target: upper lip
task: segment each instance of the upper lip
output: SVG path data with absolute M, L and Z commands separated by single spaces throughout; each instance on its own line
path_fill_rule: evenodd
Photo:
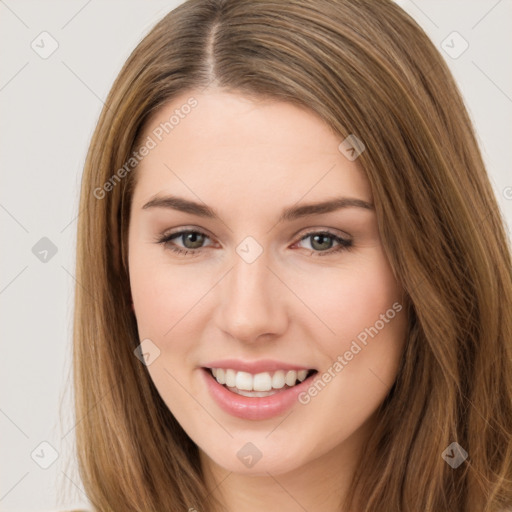
M 312 370 L 312 366 L 305 366 L 297 364 L 292 364 L 270 359 L 251 361 L 246 361 L 235 359 L 225 359 L 208 362 L 203 366 L 206 368 L 215 368 L 232 369 L 236 371 L 243 371 L 253 374 L 281 370 Z

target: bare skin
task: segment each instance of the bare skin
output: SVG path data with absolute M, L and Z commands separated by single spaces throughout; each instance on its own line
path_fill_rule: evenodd
M 148 369 L 161 396 L 189 436 L 198 444 L 209 487 L 229 511 L 338 511 L 375 420 L 375 413 L 395 380 L 405 339 L 406 319 L 401 307 L 402 291 L 394 277 L 381 244 L 370 185 L 361 167 L 338 150 L 340 140 L 315 113 L 283 102 L 260 101 L 217 90 L 187 92 L 159 110 L 151 119 L 144 136 L 154 136 L 154 130 L 193 95 L 198 105 L 158 142 L 139 165 L 129 228 L 129 264 L 131 288 L 141 341 L 149 338 L 161 352 Z M 209 361 L 229 358 L 247 361 L 270 359 L 318 369 L 317 379 L 330 370 L 331 378 L 322 390 L 271 419 L 251 420 L 236 417 L 221 409 L 209 394 L 202 369 Z M 278 222 L 283 209 L 342 197 L 367 202 L 370 208 L 350 204 L 333 211 Z M 219 220 L 161 206 L 142 207 L 152 200 L 170 195 L 207 205 L 219 213 Z M 250 468 L 236 454 L 249 442 L 256 446 L 262 458 Z M 252 236 L 250 251 L 263 250 L 249 265 L 235 249 Z M 200 232 L 193 249 L 187 236 L 177 236 L 163 244 L 157 241 L 179 230 Z M 355 354 L 354 344 L 370 326 L 377 331 Z M 171 247 L 190 251 L 186 254 L 174 253 Z

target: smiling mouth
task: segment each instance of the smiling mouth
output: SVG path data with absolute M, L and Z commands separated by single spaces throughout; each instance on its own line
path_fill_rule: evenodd
M 279 370 L 271 372 L 263 372 L 256 374 L 231 369 L 217 368 L 204 368 L 218 383 L 230 391 L 239 395 L 250 397 L 264 397 L 279 393 L 298 385 L 318 373 L 316 369 L 306 370 Z

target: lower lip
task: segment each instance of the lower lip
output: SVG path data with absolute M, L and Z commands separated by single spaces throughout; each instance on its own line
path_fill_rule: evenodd
M 236 394 L 217 382 L 210 373 L 209 371 L 203 368 L 202 370 L 210 395 L 221 409 L 230 414 L 236 417 L 249 420 L 263 420 L 272 418 L 281 414 L 288 410 L 292 405 L 298 401 L 298 395 L 309 387 L 311 383 L 311 376 L 306 379 L 300 384 L 266 397 L 248 397 Z

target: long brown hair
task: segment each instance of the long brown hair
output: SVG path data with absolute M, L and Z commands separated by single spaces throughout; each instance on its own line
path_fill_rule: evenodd
M 100 512 L 214 510 L 214 503 L 206 490 L 197 449 L 161 399 L 147 371 L 133 353 L 139 343 L 136 319 L 130 307 L 130 285 L 126 260 L 126 238 L 130 206 L 137 168 L 127 167 L 150 115 L 179 94 L 213 85 L 236 93 L 291 102 L 315 111 L 342 139 L 353 133 L 367 146 L 359 159 L 372 187 L 382 242 L 393 271 L 407 293 L 408 337 L 396 382 L 379 410 L 380 419 L 353 480 L 352 510 L 493 512 L 512 503 L 512 284 L 510 251 L 501 217 L 463 101 L 443 59 L 420 27 L 390 0 L 188 0 L 163 18 L 133 51 L 113 85 L 91 141 L 83 175 L 78 226 L 74 339 L 74 374 L 78 462 L 83 485 L 92 503 Z M 455 441 L 469 454 L 461 466 L 453 469 L 440 455 Z

